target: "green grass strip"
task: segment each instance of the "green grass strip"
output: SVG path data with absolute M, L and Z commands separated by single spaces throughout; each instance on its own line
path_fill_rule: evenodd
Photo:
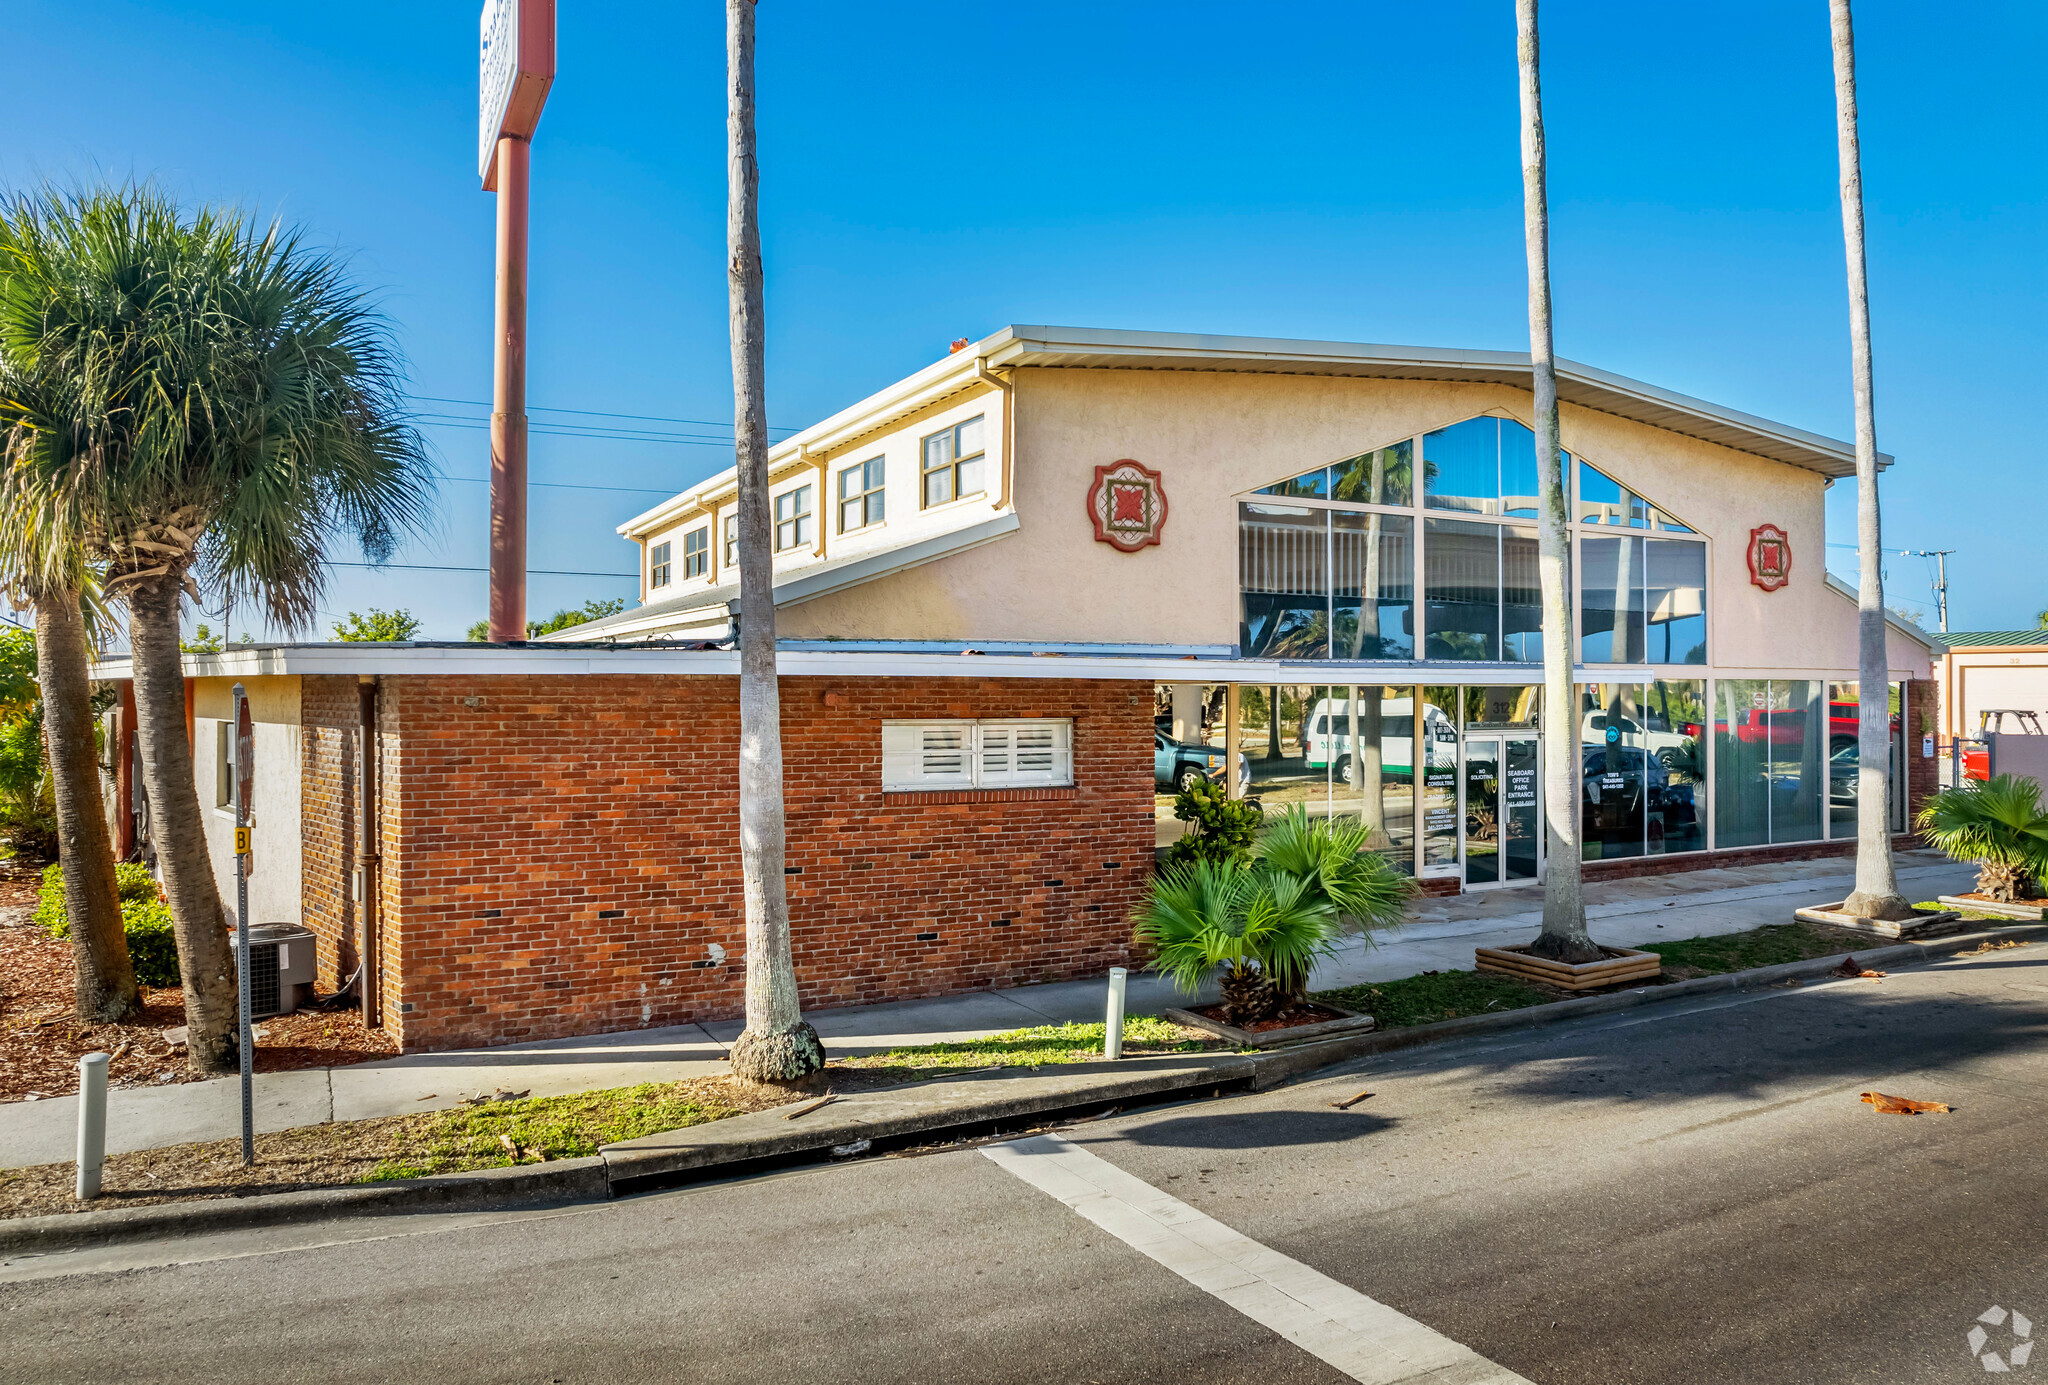
M 362 1180 L 369 1182 L 512 1165 L 515 1161 L 498 1137 L 506 1136 L 530 1156 L 539 1153 L 549 1161 L 594 1155 L 602 1145 L 709 1122 L 737 1113 L 731 1109 L 682 1096 L 668 1084 L 649 1083 L 555 1097 L 531 1098 L 458 1107 L 424 1117 L 421 1130 L 407 1133 L 407 1154 L 382 1163 Z
M 1493 973 L 1457 970 L 1427 973 L 1391 981 L 1358 985 L 1314 993 L 1312 998 L 1371 1014 L 1381 1029 L 1404 1027 L 1481 1014 L 1502 1012 L 1549 1002 L 1556 997 L 1513 978 Z
M 1107 1027 L 1102 1022 L 1045 1025 L 1004 1032 L 973 1040 L 903 1047 L 884 1053 L 836 1061 L 848 1067 L 957 1068 L 1001 1066 L 1038 1066 L 1083 1061 L 1101 1055 Z M 1166 1052 L 1199 1052 L 1210 1045 L 1182 1027 L 1154 1016 L 1127 1016 L 1124 1023 L 1124 1048 Z

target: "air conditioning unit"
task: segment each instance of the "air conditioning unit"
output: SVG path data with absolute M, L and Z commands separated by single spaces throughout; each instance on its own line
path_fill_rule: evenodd
M 315 935 L 304 927 L 283 922 L 251 925 L 249 950 L 251 1021 L 293 1013 L 310 993 L 315 973 Z

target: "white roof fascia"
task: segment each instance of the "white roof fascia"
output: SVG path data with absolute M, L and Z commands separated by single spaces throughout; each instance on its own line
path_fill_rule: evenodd
M 770 471 L 799 458 L 806 451 L 828 451 L 981 382 L 975 367 L 978 351 L 965 348 L 771 446 L 768 453 Z M 621 524 L 616 532 L 633 539 L 652 532 L 696 506 L 701 499 L 732 487 L 737 468 L 729 467 L 680 494 Z

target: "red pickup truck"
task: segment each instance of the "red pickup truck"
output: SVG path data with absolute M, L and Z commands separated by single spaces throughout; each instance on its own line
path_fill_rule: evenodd
M 1746 743 L 1767 742 L 1774 746 L 1799 746 L 1805 738 L 1807 713 L 1805 708 L 1788 709 L 1749 709 L 1738 714 L 1733 734 L 1738 741 Z M 1832 700 L 1828 705 L 1829 752 L 1857 743 L 1859 732 L 1859 703 Z M 1891 734 L 1895 737 L 1901 724 L 1895 712 L 1890 718 Z

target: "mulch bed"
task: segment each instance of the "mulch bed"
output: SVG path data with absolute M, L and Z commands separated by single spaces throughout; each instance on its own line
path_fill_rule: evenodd
M 1299 1002 L 1264 1020 L 1232 1026 L 1248 1033 L 1258 1034 L 1348 1018 L 1349 1017 L 1311 1002 Z M 1222 1024 L 1233 1024 L 1222 1016 L 1224 1008 L 1220 1003 L 1194 1008 L 1190 1012 Z
M 61 1096 L 77 1090 L 77 1058 L 95 1051 L 113 1054 L 108 1083 L 115 1088 L 205 1080 L 188 1069 L 185 1050 L 168 1045 L 163 1032 L 186 1024 L 181 989 L 142 987 L 143 1009 L 125 1023 L 93 1025 L 75 1019 L 75 972 L 70 942 L 53 938 L 30 922 L 38 876 L 31 870 L 0 865 L 0 1102 Z M 364 1030 L 358 1008 L 328 1012 L 306 1009 L 257 1024 L 255 1070 L 261 1073 L 344 1065 L 397 1055 L 396 1041 L 384 1033 Z

